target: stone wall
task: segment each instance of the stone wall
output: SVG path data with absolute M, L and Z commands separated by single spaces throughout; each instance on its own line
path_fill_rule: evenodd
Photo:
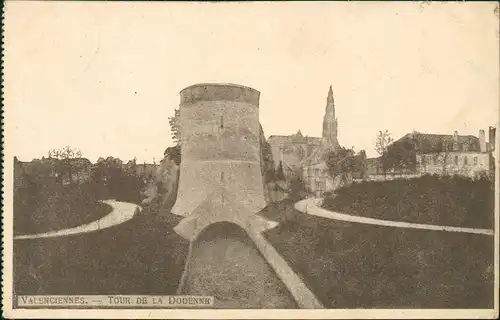
M 317 197 L 321 197 L 324 192 L 330 192 L 334 191 L 348 183 L 352 183 L 352 178 L 348 177 L 347 181 L 343 182 L 341 177 L 339 176 L 332 178 L 329 173 L 325 162 L 321 162 L 319 163 L 303 167 L 302 170 L 302 177 L 307 191 L 313 195 Z
M 176 164 L 174 160 L 166 156 L 160 163 L 159 167 L 156 173 L 156 180 L 161 183 L 161 190 L 158 190 L 158 194 L 161 198 L 163 205 L 169 201 L 173 201 L 177 196 L 178 185 L 179 171 L 180 166 Z
M 299 143 L 289 143 L 285 144 L 275 144 L 271 145 L 271 148 L 276 168 L 281 160 L 292 166 L 299 167 L 301 161 L 311 155 L 318 146 Z
M 422 174 L 427 174 L 450 175 L 457 174 L 473 178 L 477 175 L 483 173 L 488 173 L 490 169 L 490 155 L 489 153 L 454 151 L 456 152 L 446 152 L 427 154 L 417 155 L 417 173 Z

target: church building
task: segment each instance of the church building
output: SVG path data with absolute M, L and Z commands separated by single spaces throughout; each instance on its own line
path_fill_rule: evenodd
M 337 150 L 340 146 L 337 138 L 338 126 L 337 119 L 335 115 L 335 104 L 333 94 L 332 87 L 330 86 L 327 98 L 326 108 L 323 123 L 322 137 L 311 137 L 303 136 L 300 130 L 295 134 L 286 136 L 271 135 L 268 139 L 276 165 L 282 164 L 285 176 L 288 180 L 297 175 L 301 176 L 309 192 L 319 196 L 324 192 L 334 190 L 336 185 L 332 178 L 328 174 L 324 158 L 326 152 Z

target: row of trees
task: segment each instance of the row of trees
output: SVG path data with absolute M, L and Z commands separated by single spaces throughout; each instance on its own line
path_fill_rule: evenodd
M 130 167 L 124 168 L 121 161 L 118 159 L 109 157 L 105 160 L 98 161 L 93 167 L 91 177 L 91 183 L 93 184 L 93 188 L 98 195 L 99 198 L 114 198 L 120 201 L 125 201 L 129 202 L 140 203 L 142 200 L 141 192 L 145 186 L 145 179 L 137 173 L 137 165 L 134 160 Z
M 86 188 L 95 195 L 98 199 L 111 198 L 127 201 L 136 202 L 140 201 L 140 195 L 141 191 L 144 187 L 144 177 L 139 176 L 135 160 L 129 165 L 124 167 L 122 161 L 117 158 L 109 157 L 105 159 L 101 158 L 94 165 L 87 159 L 82 157 L 81 151 L 76 148 L 66 146 L 59 149 L 51 149 L 48 153 L 48 158 L 42 158 L 42 160 L 35 160 L 29 164 L 30 169 L 23 169 L 23 165 L 18 161 L 17 169 L 22 171 L 19 175 L 18 184 L 23 183 L 29 187 L 30 194 L 38 193 L 45 186 L 52 184 L 62 184 L 65 179 L 70 186 L 76 182 Z M 79 177 L 79 181 L 75 181 L 75 177 Z
M 53 159 L 57 160 L 54 163 L 54 169 L 56 172 L 58 178 L 62 178 L 63 176 L 67 175 L 70 184 L 74 183 L 73 182 L 73 173 L 83 169 L 82 166 L 82 162 L 73 160 L 82 158 L 82 154 L 80 150 L 69 146 L 67 146 L 57 149 L 50 149 L 48 152 L 48 158 L 49 160 Z

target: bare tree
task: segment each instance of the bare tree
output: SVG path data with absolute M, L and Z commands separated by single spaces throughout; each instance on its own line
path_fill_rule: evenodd
M 381 157 L 380 156 L 381 163 L 379 163 L 382 169 L 384 175 L 385 177 L 388 167 L 388 162 L 385 156 L 387 152 L 389 146 L 393 141 L 393 140 L 388 130 L 384 130 L 386 131 L 380 131 L 377 133 L 376 140 L 375 150 Z
M 380 155 L 382 155 L 386 152 L 388 147 L 393 141 L 390 134 L 387 129 L 384 132 L 380 131 L 377 133 L 376 140 L 376 144 L 375 148 L 376 152 Z
M 68 174 L 69 183 L 72 183 L 73 176 L 73 172 L 79 169 L 79 164 L 72 160 L 83 157 L 80 150 L 69 146 L 64 147 L 59 149 L 53 149 L 49 150 L 48 155 L 49 159 L 55 159 L 59 160 L 61 165 L 58 171 L 64 173 Z

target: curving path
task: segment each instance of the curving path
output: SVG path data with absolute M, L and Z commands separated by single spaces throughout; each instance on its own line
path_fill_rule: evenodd
M 322 198 L 307 198 L 309 199 L 301 200 L 294 205 L 295 209 L 304 213 L 322 217 L 330 219 L 337 220 L 360 223 L 393 227 L 432 230 L 440 231 L 457 232 L 480 234 L 490 235 L 494 235 L 494 230 L 488 229 L 466 228 L 458 227 L 423 224 L 377 219 L 339 213 L 327 210 L 319 206 L 322 202 Z
M 141 210 L 141 207 L 135 204 L 113 200 L 103 200 L 102 202 L 111 206 L 113 209 L 109 214 L 100 219 L 90 223 L 67 229 L 59 230 L 36 234 L 16 236 L 13 240 L 27 239 L 46 238 L 64 236 L 90 232 L 114 226 L 125 222 L 131 219 L 136 214 L 137 210 Z

